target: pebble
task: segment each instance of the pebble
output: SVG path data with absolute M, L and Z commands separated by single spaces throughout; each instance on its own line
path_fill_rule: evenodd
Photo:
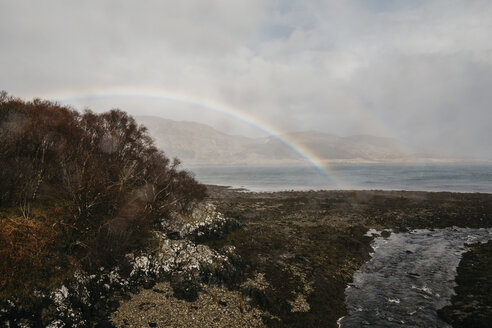
M 225 288 L 213 286 L 203 285 L 196 301 L 190 302 L 175 298 L 169 282 L 155 284 L 154 289 L 142 289 L 139 294 L 132 294 L 130 300 L 124 301 L 114 314 L 111 320 L 116 327 L 185 327 L 190 328 L 197 327 L 265 327 L 262 318 L 266 313 L 255 307 L 246 304 L 239 291 L 231 291 Z

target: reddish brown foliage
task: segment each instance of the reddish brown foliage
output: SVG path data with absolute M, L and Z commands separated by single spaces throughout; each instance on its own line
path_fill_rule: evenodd
M 85 265 L 98 266 L 117 260 L 127 251 L 143 241 L 157 219 L 164 217 L 172 210 L 182 210 L 205 196 L 205 188 L 194 180 L 189 173 L 178 169 L 179 161 L 171 161 L 155 147 L 144 126 L 139 126 L 131 116 L 119 110 L 98 114 L 88 111 L 81 114 L 67 107 L 41 100 L 27 102 L 9 97 L 3 92 L 0 96 L 0 168 L 0 206 L 4 208 L 17 208 L 24 219 L 7 221 L 2 231 L 4 245 L 0 245 L 3 256 L 0 261 L 14 261 L 0 264 L 3 268 L 12 263 L 22 270 L 24 261 L 33 261 L 37 251 L 53 250 L 52 246 L 76 258 Z M 56 208 L 55 225 L 60 233 L 55 245 L 51 245 L 53 232 L 31 214 L 41 206 L 52 213 Z M 18 256 L 20 262 L 16 263 L 14 259 L 5 255 L 7 251 Z M 39 261 L 46 260 L 41 256 Z
M 48 285 L 53 278 L 60 276 L 60 271 L 67 259 L 56 256 L 57 239 L 59 234 L 53 225 L 53 221 L 44 220 L 30 220 L 19 217 L 14 219 L 7 218 L 0 221 L 0 269 L 0 290 L 24 290 L 28 287 L 34 285 Z

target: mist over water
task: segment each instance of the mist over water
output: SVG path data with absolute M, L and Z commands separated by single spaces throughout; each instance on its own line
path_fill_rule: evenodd
M 331 165 L 331 177 L 310 166 L 259 166 L 233 165 L 191 166 L 186 167 L 194 172 L 199 181 L 206 184 L 224 185 L 256 191 L 340 189 L 372 190 L 376 189 L 389 190 L 432 191 L 469 192 L 492 193 L 492 163 L 468 164 L 441 164 L 337 164 Z

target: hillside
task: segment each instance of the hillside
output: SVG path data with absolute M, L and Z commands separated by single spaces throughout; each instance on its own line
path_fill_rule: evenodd
M 215 164 L 234 163 L 240 164 L 295 163 L 303 159 L 276 137 L 254 138 L 225 134 L 207 125 L 193 122 L 181 122 L 150 116 L 142 116 L 136 118 L 138 122 L 147 126 L 158 147 L 162 149 L 171 157 L 179 157 L 186 164 Z M 310 131 L 290 133 L 280 137 L 286 140 L 293 140 L 299 145 L 313 153 L 317 154 L 319 158 L 329 161 L 370 162 L 401 161 L 407 160 L 411 157 L 403 151 L 397 140 L 393 139 L 365 135 L 342 137 L 331 134 Z

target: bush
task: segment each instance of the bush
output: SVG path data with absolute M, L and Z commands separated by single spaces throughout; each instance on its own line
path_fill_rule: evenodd
M 0 167 L 0 208 L 16 211 L 20 217 L 4 219 L 0 233 L 0 267 L 5 268 L 10 263 L 20 271 L 27 269 L 27 262 L 42 266 L 48 264 L 44 255 L 35 260 L 37 252 L 63 254 L 76 259 L 76 263 L 91 268 L 113 264 L 131 249 L 142 245 L 157 220 L 163 218 L 171 211 L 182 211 L 188 209 L 191 203 L 205 198 L 205 187 L 197 182 L 189 172 L 179 170 L 179 160 L 171 160 L 155 147 L 145 127 L 138 125 L 132 117 L 120 110 L 113 110 L 99 115 L 88 110 L 82 113 L 58 104 L 37 99 L 29 102 L 10 97 L 3 91 L 0 95 Z M 56 228 L 48 228 L 45 222 L 34 216 L 38 211 L 54 218 L 49 224 Z M 2 270 L 0 280 L 7 281 L 9 273 Z
M 20 217 L 15 219 L 9 218 L 5 218 L 0 221 L 0 264 L 0 291 L 6 291 L 17 290 L 26 291 L 34 286 L 48 287 L 56 277 L 62 276 L 66 271 L 68 264 L 68 257 L 57 255 L 57 239 L 60 233 L 52 225 L 53 222 L 45 219 L 28 220 Z M 19 282 L 23 282 L 20 289 Z M 6 296 L 2 292 L 0 296 Z

